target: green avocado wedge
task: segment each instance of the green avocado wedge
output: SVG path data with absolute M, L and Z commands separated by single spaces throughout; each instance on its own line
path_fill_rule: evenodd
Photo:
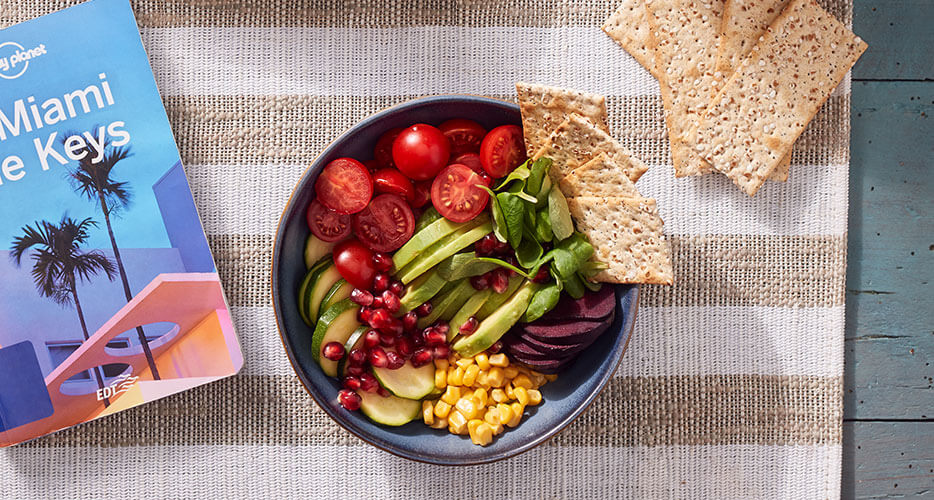
M 472 286 L 469 281 L 465 279 L 460 281 L 445 294 L 439 296 L 438 300 L 433 301 L 433 308 L 431 313 L 427 316 L 419 318 L 417 325 L 420 329 L 428 326 L 439 320 L 447 319 L 453 316 L 456 312 L 476 291 Z
M 525 281 L 523 277 L 519 276 L 510 276 L 507 289 L 501 294 L 494 293 L 483 305 L 476 313 L 477 318 L 481 321 L 491 315 L 503 305 L 516 291 Z
M 483 306 L 495 293 L 490 287 L 488 289 L 478 292 L 471 296 L 457 312 L 450 321 L 450 328 L 447 335 L 447 341 L 450 342 L 454 337 L 460 333 L 459 330 L 460 326 L 467 322 L 469 318 L 476 315 Z
M 436 270 L 432 270 L 419 277 L 407 286 L 400 301 L 401 305 L 400 312 L 405 313 L 414 309 L 431 299 L 440 292 L 449 281 L 441 277 Z
M 338 371 L 338 361 L 326 359 L 321 354 L 321 348 L 331 342 L 337 342 L 344 346 L 361 325 L 357 320 L 359 306 L 346 299 L 335 304 L 323 312 L 317 323 L 312 339 L 312 353 L 315 360 L 319 364 L 326 375 L 336 378 Z
M 432 267 L 482 238 L 492 231 L 492 225 L 487 215 L 481 215 L 465 225 L 452 235 L 437 243 L 421 254 L 398 272 L 397 278 L 405 284 L 409 283 Z
M 453 349 L 463 357 L 472 357 L 482 352 L 490 347 L 504 335 L 512 326 L 516 324 L 528 308 L 532 297 L 538 289 L 540 285 L 530 282 L 526 282 L 499 308 L 492 314 L 481 322 L 476 331 L 469 336 L 460 338 L 454 342 Z
M 462 223 L 457 223 L 441 218 L 432 222 L 416 233 L 401 247 L 396 252 L 393 256 L 393 262 L 395 269 L 399 270 L 403 268 L 419 255 L 429 249 L 447 236 L 472 223 L 473 221 Z
M 361 411 L 374 422 L 389 426 L 401 426 L 419 417 L 422 405 L 421 401 L 402 398 L 392 395 L 383 397 L 376 393 L 357 391 L 361 398 Z

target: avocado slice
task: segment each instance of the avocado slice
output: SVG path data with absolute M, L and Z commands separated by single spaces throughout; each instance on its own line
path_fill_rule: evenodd
M 483 305 L 477 312 L 476 315 L 479 320 L 483 320 L 492 314 L 510 298 L 522 284 L 525 280 L 522 276 L 514 275 L 509 278 L 508 286 L 504 293 L 500 294 L 494 293 Z
M 393 257 L 393 263 L 396 270 L 401 269 L 422 253 L 438 243 L 445 237 L 466 226 L 471 225 L 482 217 L 478 217 L 471 221 L 464 223 L 455 223 L 443 218 L 434 221 L 415 233 L 412 238 L 396 251 Z
M 487 349 L 502 337 L 511 327 L 517 323 L 528 307 L 532 297 L 541 285 L 531 282 L 526 282 L 498 309 L 492 314 L 481 322 L 476 331 L 469 336 L 462 337 L 453 344 L 453 349 L 463 357 L 472 357 Z
M 450 329 L 447 336 L 447 341 L 450 342 L 455 336 L 459 334 L 459 329 L 471 316 L 475 316 L 480 309 L 491 297 L 495 292 L 488 288 L 471 296 L 457 312 L 450 321 Z
M 436 269 L 417 277 L 406 289 L 401 299 L 401 306 L 400 311 L 403 313 L 413 310 L 439 293 L 449 281 L 441 277 Z
M 461 250 L 479 240 L 492 231 L 492 225 L 488 216 L 481 215 L 451 235 L 424 251 L 399 271 L 397 277 L 405 284 L 409 283 L 432 267 Z
M 440 300 L 434 301 L 434 306 L 432 312 L 427 316 L 419 319 L 417 324 L 420 329 L 428 326 L 440 319 L 446 319 L 451 317 L 476 291 L 472 286 L 469 281 L 465 279 L 459 282 L 445 294 L 440 296 Z

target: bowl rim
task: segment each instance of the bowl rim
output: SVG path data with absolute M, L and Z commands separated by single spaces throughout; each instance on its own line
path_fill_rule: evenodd
M 479 95 L 454 93 L 432 95 L 410 99 L 379 110 L 362 118 L 349 128 L 329 142 L 308 165 L 299 177 L 283 208 L 276 228 L 270 272 L 270 291 L 278 334 L 291 366 L 305 390 L 333 422 L 367 444 L 396 456 L 417 462 L 445 466 L 463 466 L 489 464 L 517 456 L 535 448 L 551 440 L 585 412 L 605 389 L 618 370 L 632 338 L 641 300 L 641 286 L 637 284 L 632 285 L 632 320 L 627 331 L 620 331 L 619 335 L 626 335 L 625 341 L 613 363 L 613 368 L 606 371 L 597 381 L 596 388 L 571 412 L 559 421 L 553 429 L 522 445 L 490 457 L 455 461 L 432 458 L 379 442 L 359 430 L 345 424 L 335 413 L 328 400 L 314 390 L 310 380 L 298 363 L 295 355 L 287 340 L 277 291 L 279 283 L 278 272 L 284 234 L 285 216 L 292 208 L 300 186 L 312 168 L 324 156 L 329 153 L 336 143 L 355 133 L 367 123 L 398 110 L 434 102 L 443 102 L 460 100 L 488 102 L 507 106 L 518 110 L 519 106 L 508 100 Z

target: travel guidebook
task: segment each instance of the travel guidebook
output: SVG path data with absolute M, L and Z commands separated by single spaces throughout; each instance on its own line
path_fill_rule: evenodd
M 15 444 L 235 374 L 244 362 L 220 282 L 131 8 L 127 0 L 95 0 L 0 31 L 0 323 L 0 447 Z

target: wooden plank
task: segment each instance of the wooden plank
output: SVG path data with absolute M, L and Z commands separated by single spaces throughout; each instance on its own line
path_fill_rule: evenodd
M 931 388 L 934 377 L 934 335 L 932 317 L 934 298 L 931 282 L 934 277 L 934 150 L 934 82 L 853 82 L 852 117 L 846 332 L 845 417 L 864 419 L 915 419 L 934 418 L 934 392 Z
M 925 422 L 846 422 L 844 426 L 843 443 L 843 461 L 841 498 L 850 499 L 909 498 L 934 496 L 934 424 Z
M 854 0 L 854 31 L 869 43 L 869 47 L 853 70 L 854 79 L 911 80 L 934 79 L 934 57 L 931 52 L 934 42 L 934 28 L 931 23 L 934 18 L 934 3 L 930 0 Z

